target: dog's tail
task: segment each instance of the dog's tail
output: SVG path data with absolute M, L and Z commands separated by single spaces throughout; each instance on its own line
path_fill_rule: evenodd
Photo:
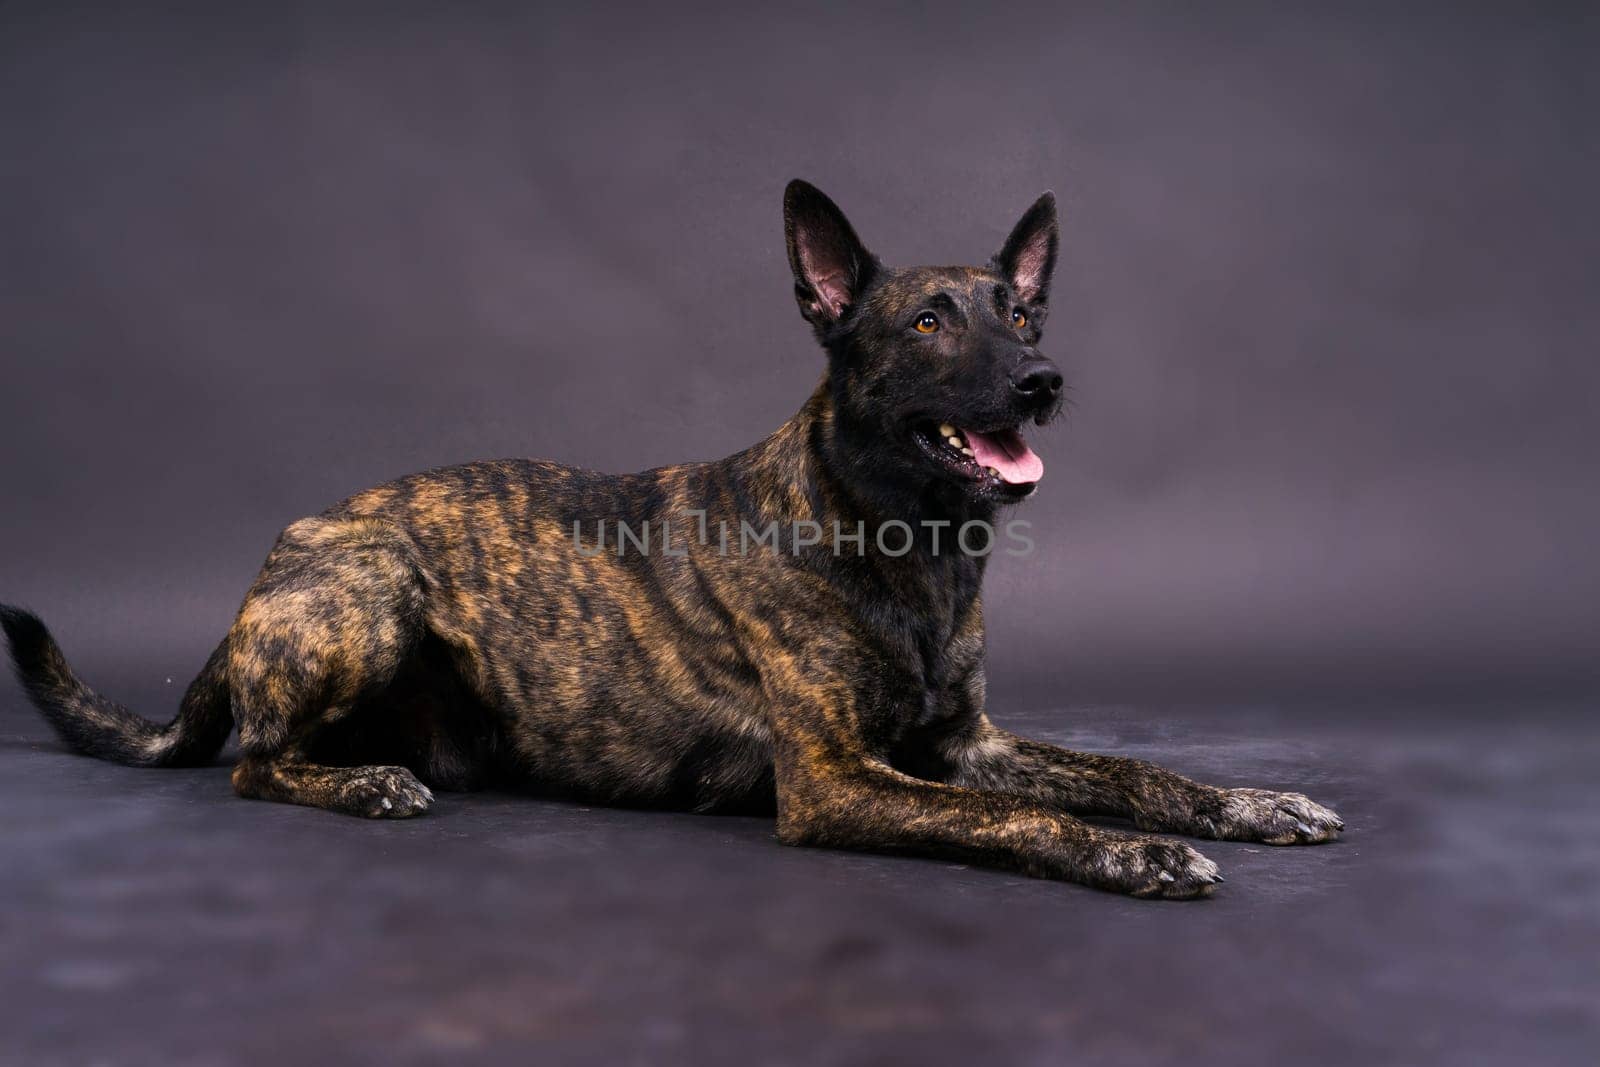
M 96 694 L 76 677 L 42 620 L 29 612 L 0 603 L 0 625 L 8 639 L 17 677 L 33 702 L 68 747 L 77 752 L 123 764 L 162 767 L 203 765 L 215 759 L 233 726 L 226 672 L 226 642 L 219 646 L 186 693 L 176 718 L 164 727 Z

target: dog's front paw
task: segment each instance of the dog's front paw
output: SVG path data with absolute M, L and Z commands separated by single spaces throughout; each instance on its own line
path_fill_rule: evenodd
M 1107 841 L 1091 858 L 1090 884 L 1140 897 L 1180 899 L 1208 896 L 1223 879 L 1215 863 L 1184 843 L 1156 837 L 1136 836 L 1118 836 Z
M 1210 832 L 1205 835 L 1226 840 L 1249 841 L 1277 845 L 1314 844 L 1335 840 L 1344 827 L 1342 819 L 1333 811 L 1312 801 L 1302 794 L 1245 788 L 1217 790 L 1219 796 L 1206 821 Z

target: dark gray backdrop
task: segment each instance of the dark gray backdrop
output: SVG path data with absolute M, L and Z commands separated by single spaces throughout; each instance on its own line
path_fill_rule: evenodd
M 6 3 L 0 15 L 0 596 L 41 610 L 87 672 L 183 682 L 222 631 L 278 528 L 361 487 L 421 467 L 496 455 L 535 455 L 612 471 L 714 457 L 755 442 L 800 405 L 822 365 L 791 300 L 778 208 L 783 182 L 804 175 L 832 194 L 890 262 L 983 260 L 1038 191 L 1054 187 L 1064 208 L 1064 248 L 1047 348 L 1068 368 L 1076 402 L 1070 422 L 1038 438 L 1048 480 L 1030 507 L 1038 554 L 994 565 L 988 599 L 996 694 L 1008 701 L 1490 695 L 1513 688 L 1582 691 L 1600 683 L 1596 403 L 1596 21 L 1573 6 L 1386 10 L 1292 5 L 823 5 L 615 8 L 449 5 L 370 16 L 264 4 L 261 11 L 113 12 L 69 5 Z

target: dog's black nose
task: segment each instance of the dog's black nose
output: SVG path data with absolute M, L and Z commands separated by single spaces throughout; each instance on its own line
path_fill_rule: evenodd
M 1063 377 L 1058 367 L 1051 360 L 1040 357 L 1026 360 L 1017 367 L 1011 376 L 1012 385 L 1019 397 L 1030 405 L 1043 408 L 1054 404 L 1059 397 L 1063 386 Z

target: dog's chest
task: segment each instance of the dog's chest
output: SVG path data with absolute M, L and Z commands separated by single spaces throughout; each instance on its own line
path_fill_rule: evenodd
M 926 723 L 949 712 L 944 695 L 970 671 L 982 654 L 982 629 L 973 625 L 982 571 L 972 560 L 950 560 L 901 576 L 891 591 L 868 606 L 865 614 L 899 682 L 886 697 L 892 706 L 885 709 L 902 729 Z

